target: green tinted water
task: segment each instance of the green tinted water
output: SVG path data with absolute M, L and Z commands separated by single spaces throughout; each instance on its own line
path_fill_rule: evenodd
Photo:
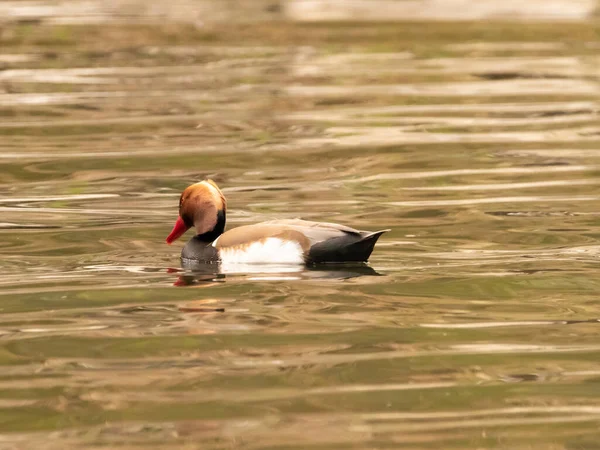
M 433 448 L 442 449 L 521 448 L 576 449 L 597 447 L 600 406 L 599 212 L 598 29 L 594 24 L 560 25 L 439 24 L 301 25 L 268 24 L 198 31 L 184 26 L 147 27 L 119 26 L 85 27 L 13 25 L 2 30 L 0 49 L 0 251 L 0 448 L 155 448 L 252 449 Z M 375 249 L 369 269 L 352 267 L 197 274 L 179 270 L 179 246 L 163 244 L 176 217 L 178 196 L 185 186 L 208 175 L 218 182 L 229 199 L 229 226 L 292 217 L 340 222 L 363 229 L 391 228 Z

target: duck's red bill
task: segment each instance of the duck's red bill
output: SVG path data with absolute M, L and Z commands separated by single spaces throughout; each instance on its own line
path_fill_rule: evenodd
M 189 227 L 186 226 L 182 218 L 180 217 L 179 216 L 171 232 L 166 239 L 166 243 L 170 244 L 176 240 L 180 237 L 187 231 Z

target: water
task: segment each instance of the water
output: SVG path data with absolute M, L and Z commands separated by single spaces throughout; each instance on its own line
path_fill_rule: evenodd
M 598 37 L 596 25 L 479 24 L 275 25 L 199 30 L 184 26 L 5 26 L 0 37 L 0 127 L 0 449 L 118 448 L 289 449 L 437 448 L 596 449 L 600 419 L 600 308 L 598 304 L 599 211 Z M 281 268 L 240 273 L 193 273 L 179 268 L 180 243 L 169 247 L 163 242 L 175 219 L 179 192 L 204 176 L 217 180 L 229 200 L 228 226 L 292 217 L 333 221 L 368 230 L 392 228 L 380 241 L 367 267 Z

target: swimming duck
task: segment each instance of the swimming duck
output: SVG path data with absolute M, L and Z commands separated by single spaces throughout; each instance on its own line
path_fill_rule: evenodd
M 189 229 L 194 227 L 197 234 L 186 243 L 181 252 L 182 259 L 209 263 L 272 264 L 306 264 L 330 262 L 365 262 L 369 257 L 379 237 L 388 230 L 372 232 L 357 230 L 346 226 L 333 223 L 305 221 L 300 219 L 274 220 L 235 228 L 225 232 L 226 214 L 226 199 L 215 182 L 209 179 L 188 186 L 181 195 L 179 203 L 179 216 L 166 241 L 169 245 L 180 237 Z

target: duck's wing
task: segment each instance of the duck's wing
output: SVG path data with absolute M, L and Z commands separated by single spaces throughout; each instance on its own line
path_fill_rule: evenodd
M 249 225 L 237 227 L 227 231 L 216 239 L 212 245 L 218 249 L 225 249 L 243 247 L 247 246 L 256 242 L 262 242 L 269 238 L 278 238 L 284 240 L 291 240 L 300 243 L 304 251 L 310 247 L 310 243 L 304 235 L 291 227 L 284 226 L 274 223 L 264 222 L 257 224 Z
M 293 230 L 303 234 L 310 242 L 312 246 L 317 243 L 331 238 L 340 237 L 348 235 L 359 236 L 368 232 L 361 231 L 347 226 L 334 223 L 309 221 L 300 219 L 285 219 L 283 220 L 274 220 L 261 223 L 267 226 L 273 226 L 288 230 Z
M 357 230 L 353 228 L 334 223 L 305 221 L 300 219 L 290 219 L 270 222 L 289 227 L 302 235 L 311 243 L 305 255 L 305 260 L 312 263 L 331 262 L 363 262 L 367 261 L 377 241 L 381 235 L 390 230 L 382 230 L 374 232 Z
M 303 244 L 303 247 L 313 245 L 319 242 L 333 238 L 349 235 L 359 236 L 364 232 L 345 226 L 332 223 L 307 221 L 298 219 L 289 219 L 285 220 L 273 220 L 251 225 L 241 226 L 227 231 L 217 239 L 215 245 L 217 248 L 228 247 L 234 247 L 265 239 L 269 237 L 279 237 L 293 239 Z

